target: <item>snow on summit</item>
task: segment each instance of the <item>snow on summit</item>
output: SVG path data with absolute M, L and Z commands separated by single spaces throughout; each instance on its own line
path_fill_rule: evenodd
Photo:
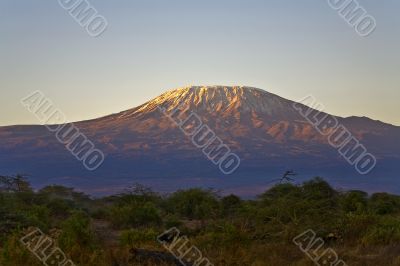
M 179 107 L 187 108 L 193 111 L 200 112 L 216 112 L 220 113 L 249 112 L 254 112 L 260 115 L 264 114 L 270 116 L 279 116 L 286 115 L 290 117 L 299 116 L 292 106 L 293 102 L 263 90 L 257 88 L 241 86 L 192 86 L 172 90 L 165 93 L 141 106 L 135 110 L 135 113 L 152 110 L 158 106 L 171 110 Z

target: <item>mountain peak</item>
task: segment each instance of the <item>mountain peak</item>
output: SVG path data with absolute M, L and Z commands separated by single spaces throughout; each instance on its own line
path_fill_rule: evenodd
M 158 97 L 133 110 L 129 115 L 144 113 L 156 110 L 157 107 L 162 107 L 168 110 L 172 110 L 181 107 L 195 112 L 204 113 L 225 115 L 235 113 L 255 113 L 259 115 L 263 115 L 279 117 L 286 116 L 299 116 L 292 106 L 293 102 L 258 88 L 242 86 L 190 86 L 171 90 L 164 93 Z
M 177 88 L 170 90 L 171 91 L 189 91 L 193 92 L 210 91 L 216 91 L 221 90 L 230 91 L 234 92 L 239 93 L 246 91 L 256 90 L 260 91 L 265 92 L 264 90 L 252 87 L 246 86 L 232 86 L 216 85 L 213 85 L 209 86 L 188 86 Z
M 242 97 L 247 95 L 245 94 L 266 94 L 273 95 L 265 91 L 257 88 L 245 86 L 226 86 L 216 85 L 214 86 L 190 86 L 174 89 L 169 91 L 163 94 L 174 96 L 180 96 L 184 95 L 193 94 L 199 96 L 219 97 L 226 98 L 231 98 L 237 96 Z

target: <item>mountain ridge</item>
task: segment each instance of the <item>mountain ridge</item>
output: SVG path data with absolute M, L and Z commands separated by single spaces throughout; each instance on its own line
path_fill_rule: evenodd
M 11 172 L 21 172 L 32 173 L 36 184 L 45 184 L 51 180 L 55 182 L 72 182 L 71 185 L 88 189 L 96 189 L 110 183 L 115 187 L 129 180 L 140 180 L 144 183 L 154 180 L 173 180 L 184 178 L 185 182 L 171 182 L 171 186 L 177 188 L 181 185 L 191 184 L 204 185 L 236 187 L 241 186 L 248 178 L 251 185 L 259 183 L 262 173 L 276 173 L 292 168 L 302 169 L 316 175 L 336 172 L 340 175 L 346 173 L 346 175 L 357 174 L 319 132 L 297 112 L 293 106 L 295 102 L 257 88 L 241 86 L 234 87 L 224 86 L 193 86 L 168 91 L 143 104 L 131 109 L 99 118 L 74 123 L 96 146 L 105 153 L 107 158 L 103 166 L 94 172 L 86 172 L 68 152 L 44 126 L 16 126 L 0 127 L 0 170 Z M 242 163 L 237 172 L 227 180 L 218 170 L 169 118 L 159 111 L 160 107 L 170 111 L 179 107 L 196 113 L 232 151 L 240 156 Z M 334 116 L 378 158 L 378 167 L 373 175 L 378 176 L 395 170 L 400 160 L 400 127 L 369 119 L 345 118 Z M 160 186 L 159 182 L 151 185 Z M 183 114 L 184 119 L 189 114 Z

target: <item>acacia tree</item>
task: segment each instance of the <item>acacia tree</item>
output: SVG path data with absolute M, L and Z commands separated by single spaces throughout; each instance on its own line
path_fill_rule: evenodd
M 26 179 L 26 177 L 20 174 L 18 174 L 14 176 L 6 176 L 0 175 L 0 191 L 11 192 L 28 192 L 32 191 L 30 184 Z

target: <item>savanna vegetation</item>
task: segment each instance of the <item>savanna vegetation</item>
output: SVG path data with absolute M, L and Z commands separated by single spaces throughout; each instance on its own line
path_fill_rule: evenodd
M 117 265 L 175 265 L 173 261 L 159 259 L 169 254 L 157 240 L 157 236 L 172 227 L 176 227 L 215 265 L 298 265 L 315 265 L 293 242 L 293 238 L 311 228 L 325 241 L 326 248 L 333 248 L 347 265 L 400 265 L 400 197 L 384 193 L 368 194 L 361 191 L 337 191 L 321 178 L 315 178 L 300 185 L 278 184 L 253 200 L 244 200 L 234 195 L 221 196 L 215 191 L 196 188 L 178 191 L 168 195 L 161 195 L 140 185 L 134 185 L 121 194 L 100 198 L 94 198 L 64 186 L 48 186 L 34 192 L 24 177 L 0 177 L 0 265 L 9 266 L 43 265 L 19 240 L 30 227 L 39 228 L 57 242 L 59 246 L 76 265 L 112 266 Z

